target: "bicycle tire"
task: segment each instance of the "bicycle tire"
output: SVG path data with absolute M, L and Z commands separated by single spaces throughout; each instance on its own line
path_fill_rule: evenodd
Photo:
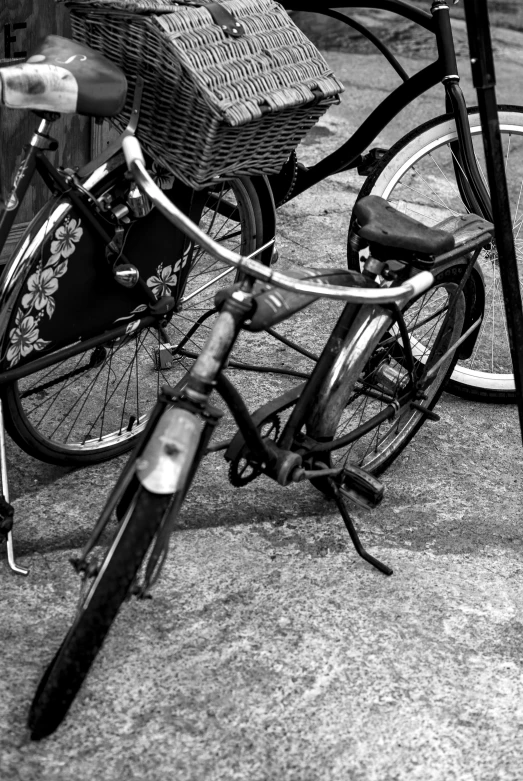
M 466 213 L 466 208 L 459 195 L 449 144 L 457 139 L 454 121 L 447 115 L 438 117 L 411 131 L 390 148 L 363 184 L 357 199 L 373 193 L 386 198 L 398 209 L 429 225 L 433 225 L 453 213 Z M 482 252 L 478 260 L 486 281 L 486 314 L 473 354 L 468 360 L 458 362 L 448 386 L 449 391 L 471 400 L 497 402 L 511 402 L 516 398 L 495 246 L 491 245 Z M 506 168 L 514 229 L 518 266 L 522 269 L 523 249 L 520 235 L 523 182 L 523 107 L 505 105 L 499 107 L 500 128 L 504 143 Z M 469 109 L 469 120 L 475 151 L 486 184 L 487 183 L 481 127 L 478 109 Z M 359 265 L 358 257 L 348 245 L 348 266 L 356 269 Z
M 406 367 L 405 351 L 398 326 L 390 327 L 390 316 L 383 317 L 383 310 L 376 310 L 362 325 L 359 321 L 346 341 L 347 349 L 342 348 L 338 360 L 321 391 L 306 432 L 319 442 L 329 442 L 357 429 L 392 403 L 398 403 L 402 395 L 408 393 L 410 381 Z M 436 340 L 443 325 L 451 295 L 456 291 L 467 267 L 466 261 L 458 259 L 450 262 L 436 272 L 434 286 L 420 297 L 410 302 L 404 313 L 414 358 L 416 376 L 429 370 L 461 335 L 471 318 L 477 319 L 482 300 L 475 286 L 482 284 L 479 275 L 473 275 L 456 298 L 456 303 L 438 345 Z M 392 419 L 383 421 L 340 450 L 315 454 L 312 463 L 339 467 L 349 462 L 377 476 L 395 460 L 412 439 L 426 419 L 424 412 L 410 406 L 410 399 Z M 426 391 L 428 397 L 421 403 L 430 411 L 435 406 L 457 359 L 457 352 L 444 361 Z M 312 483 L 325 494 L 330 495 L 330 487 L 326 479 L 318 479 Z
M 172 499 L 170 495 L 155 495 L 139 486 L 129 503 L 125 514 L 97 575 L 78 610 L 73 623 L 39 683 L 30 708 L 28 723 L 32 740 L 40 740 L 54 732 L 64 719 L 92 665 L 132 585 L 159 528 L 162 518 Z
M 171 293 L 182 303 L 164 326 L 170 344 L 176 346 L 171 360 L 167 352 L 163 367 L 156 368 L 162 346 L 158 329 L 139 326 L 139 311 L 128 316 L 129 309 L 147 309 L 143 303 L 138 304 L 133 292 L 114 284 L 110 270 L 93 266 L 94 252 L 103 253 L 105 248 L 75 213 L 66 195 L 46 206 L 32 223 L 14 254 L 13 265 L 30 240 L 31 256 L 28 269 L 11 306 L 11 313 L 3 328 L 2 369 L 10 368 L 9 357 L 21 358 L 30 367 L 30 360 L 54 349 L 54 343 L 39 352 L 39 336 L 46 336 L 38 322 L 57 323 L 52 334 L 67 339 L 70 320 L 82 321 L 77 330 L 90 336 L 114 327 L 113 319 L 129 323 L 129 335 L 78 355 L 1 388 L 7 430 L 16 443 L 30 455 L 48 463 L 71 466 L 95 464 L 127 452 L 134 444 L 163 383 L 176 384 L 193 362 L 189 354 L 198 355 L 209 329 L 204 322 L 186 343 L 183 354 L 176 354 L 176 347 L 191 330 L 198 318 L 213 307 L 214 292 L 231 280 L 221 273 L 233 271 L 191 244 L 180 248 L 180 234 L 156 209 L 132 223 L 125 247 L 126 256 L 138 267 L 156 296 Z M 264 222 L 272 235 L 271 203 L 262 197 L 268 187 L 262 179 L 239 178 L 199 194 L 176 182 L 170 174 L 155 172 L 165 190 L 215 239 L 246 255 L 264 243 Z M 93 192 L 121 200 L 131 187 L 121 156 L 120 162 L 99 181 Z M 68 274 L 53 277 L 51 260 L 62 249 L 62 259 L 83 271 L 85 282 Z M 171 255 L 177 240 L 181 267 L 192 252 L 189 273 L 182 280 Z M 95 309 L 82 308 L 82 284 L 89 290 L 90 303 L 96 302 Z M 71 312 L 70 300 L 77 300 L 81 314 Z M 69 276 L 69 288 L 60 290 Z M 63 345 L 56 344 L 57 359 Z M 55 311 L 46 310 L 50 300 Z M 268 263 L 267 251 L 262 259 Z

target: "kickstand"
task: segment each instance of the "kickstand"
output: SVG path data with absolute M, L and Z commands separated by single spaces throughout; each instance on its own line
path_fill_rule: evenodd
M 6 514 L 13 515 L 13 510 L 9 503 L 9 494 L 5 445 L 5 434 L 2 401 L 0 399 L 0 468 L 2 488 L 2 509 L 7 511 Z M 29 574 L 29 570 L 17 565 L 15 560 L 13 542 L 12 528 L 6 532 L 8 566 L 14 572 L 25 576 Z
M 353 545 L 360 557 L 382 572 L 387 575 L 393 575 L 393 570 L 389 567 L 381 562 L 366 551 L 362 545 L 358 535 L 358 533 L 348 512 L 344 501 L 341 495 L 337 483 L 332 479 L 328 479 L 333 491 L 334 499 L 343 519 L 352 541 Z

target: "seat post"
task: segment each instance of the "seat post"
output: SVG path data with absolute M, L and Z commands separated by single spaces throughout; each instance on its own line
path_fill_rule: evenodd
M 37 116 L 41 118 L 41 122 L 31 138 L 30 145 L 40 149 L 49 149 L 49 133 L 52 123 L 59 119 L 61 115 L 57 112 L 41 111 L 33 111 Z
M 378 260 L 371 252 L 365 260 L 363 271 L 363 275 L 374 281 L 377 276 L 381 275 L 386 265 L 386 262 Z

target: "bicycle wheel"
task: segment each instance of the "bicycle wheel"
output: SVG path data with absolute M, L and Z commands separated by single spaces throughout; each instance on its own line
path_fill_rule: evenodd
M 141 487 L 136 490 L 96 576 L 78 608 L 74 621 L 55 656 L 42 677 L 32 702 L 28 719 L 32 740 L 39 740 L 51 734 L 60 725 L 90 669 L 116 616 L 130 589 L 145 558 L 164 515 L 172 500 L 172 496 L 161 496 L 150 493 Z
M 358 198 L 371 194 L 379 195 L 387 199 L 398 209 L 429 225 L 433 225 L 452 214 L 466 213 L 466 208 L 461 198 L 456 178 L 453 153 L 450 146 L 457 138 L 453 119 L 442 116 L 428 122 L 414 130 L 399 141 L 389 150 L 363 185 Z M 479 262 L 485 278 L 486 292 L 485 318 L 472 356 L 468 360 L 457 363 L 448 390 L 470 399 L 496 402 L 513 400 L 515 393 L 496 249 L 493 243 L 480 254 Z M 512 106 L 501 106 L 499 110 L 500 127 L 505 150 L 506 170 L 514 229 L 514 236 L 520 274 L 522 269 L 523 181 L 523 108 Z M 488 186 L 480 121 L 477 108 L 469 111 L 469 120 L 476 156 L 485 182 Z M 349 266 L 357 267 L 358 259 L 349 251 Z
M 334 468 L 349 463 L 361 467 L 373 474 L 379 474 L 390 465 L 406 446 L 426 419 L 425 414 L 410 405 L 413 398 L 401 401 L 412 387 L 404 345 L 397 325 L 390 325 L 390 316 L 382 311 L 365 316 L 365 320 L 354 327 L 353 336 L 349 336 L 330 377 L 326 381 L 306 431 L 319 442 L 331 442 L 369 423 L 369 431 L 363 430 L 352 443 L 328 453 L 318 453 L 314 458 L 315 463 L 326 463 Z M 480 316 L 475 286 L 481 283 L 477 276 L 473 276 L 462 291 L 455 295 L 466 268 L 466 263 L 460 260 L 451 262 L 435 274 L 434 286 L 419 298 L 411 302 L 403 313 L 414 358 L 414 378 L 421 378 L 439 361 L 462 334 L 466 323 Z M 431 410 L 440 396 L 457 357 L 456 352 L 443 360 L 425 391 L 423 406 Z M 398 404 L 398 409 L 393 419 L 369 422 L 391 404 Z M 318 480 L 313 483 L 326 494 L 330 491 L 326 480 Z M 452 298 L 456 298 L 446 323 L 446 318 Z
M 34 220 L 11 261 L 11 268 L 23 267 L 26 271 L 10 296 L 1 355 L 1 369 L 26 365 L 29 373 L 32 359 L 54 352 L 56 364 L 3 387 L 2 392 L 9 435 L 30 455 L 53 464 L 78 466 L 97 463 L 131 449 L 162 384 L 175 384 L 186 372 L 209 330 L 204 321 L 199 327 L 194 324 L 212 308 L 215 290 L 229 283 L 234 272 L 190 242 L 155 209 L 130 222 L 121 243 L 127 257 L 139 270 L 156 297 L 173 294 L 178 305 L 159 327 L 143 327 L 139 318 L 148 313 L 143 293 L 117 285 L 112 276 L 112 264 L 104 262 L 105 245 L 64 196 L 47 207 Z M 261 178 L 232 180 L 201 192 L 194 192 L 159 170 L 155 176 L 168 195 L 215 240 L 242 254 L 248 254 L 263 244 L 264 216 L 272 206 L 260 198 L 267 186 Z M 131 184 L 121 163 L 100 180 L 92 191 L 113 209 L 129 203 Z M 69 358 L 62 356 L 64 348 L 127 322 L 126 335 Z M 166 341 L 172 346 L 170 352 L 163 346 Z M 175 349 L 184 340 L 183 350 Z

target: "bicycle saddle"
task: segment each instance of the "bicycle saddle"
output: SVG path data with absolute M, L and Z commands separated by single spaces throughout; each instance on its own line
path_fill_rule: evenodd
M 389 259 L 400 259 L 405 254 L 412 254 L 421 260 L 442 254 L 454 249 L 454 238 L 452 234 L 443 230 L 428 227 L 416 220 L 398 211 L 383 198 L 370 195 L 357 202 L 353 211 L 353 215 L 356 221 L 355 230 L 357 234 L 371 244 L 394 250 L 393 256 Z
M 123 109 L 127 92 L 127 81 L 123 72 L 105 57 L 88 47 L 56 35 L 48 35 L 30 55 L 26 62 L 0 69 L 0 103 L 8 107 L 50 111 L 61 113 L 75 113 L 96 117 L 112 117 Z

